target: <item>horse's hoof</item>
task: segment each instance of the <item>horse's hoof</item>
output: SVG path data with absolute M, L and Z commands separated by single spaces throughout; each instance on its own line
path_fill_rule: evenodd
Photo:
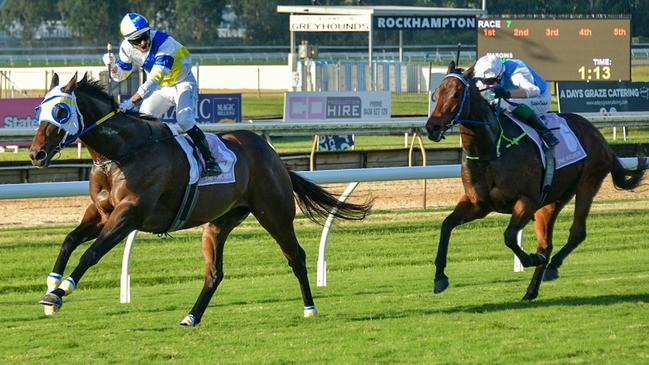
M 520 300 L 523 301 L 531 301 L 538 297 L 538 293 L 531 293 L 529 292 L 525 294 L 525 296 Z
M 44 314 L 48 316 L 54 315 L 55 313 L 59 311 L 63 303 L 62 299 L 56 295 L 52 293 L 47 293 L 38 303 L 44 305 Z
M 310 318 L 317 317 L 318 315 L 318 311 L 316 307 L 314 306 L 309 306 L 304 308 L 304 318 Z
M 558 269 L 550 268 L 546 268 L 545 272 L 544 270 L 543 281 L 552 281 L 558 279 L 559 277 Z
M 536 267 L 543 264 L 547 263 L 547 258 L 542 254 L 529 254 L 529 255 L 525 261 L 521 260 L 522 263 L 524 267 Z
M 435 280 L 434 285 L 434 293 L 437 294 L 442 292 L 447 289 L 449 285 L 449 281 L 447 277 L 445 277 L 439 280 Z
M 188 314 L 180 323 L 181 326 L 189 327 L 193 327 L 199 324 L 199 321 L 197 321 L 193 314 Z

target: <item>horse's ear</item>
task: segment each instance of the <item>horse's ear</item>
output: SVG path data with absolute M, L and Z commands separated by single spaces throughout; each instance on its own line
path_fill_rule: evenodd
M 72 93 L 76 88 L 77 82 L 77 78 L 78 74 L 76 71 L 74 75 L 72 78 L 65 87 L 64 86 L 63 92 L 68 93 Z
M 83 76 L 81 80 L 78 82 L 87 82 L 88 80 L 88 72 L 84 72 Z
M 456 65 L 454 61 L 451 61 L 448 68 L 447 73 L 448 74 L 452 73 L 456 68 Z
M 52 76 L 49 90 L 51 90 L 59 84 L 59 77 L 57 73 L 53 73 L 53 76 Z
M 466 79 L 471 79 L 473 78 L 475 63 L 468 68 L 468 69 L 463 72 L 463 77 Z

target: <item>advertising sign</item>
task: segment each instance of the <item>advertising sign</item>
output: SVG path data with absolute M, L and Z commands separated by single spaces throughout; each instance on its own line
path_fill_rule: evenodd
M 391 117 L 391 94 L 388 90 L 378 92 L 285 92 L 284 113 L 284 121 L 289 122 L 313 122 L 336 121 L 369 121 L 386 120 Z
M 35 107 L 41 103 L 42 98 L 21 98 L 19 99 L 0 99 L 0 128 L 37 128 L 38 124 L 35 119 Z
M 319 32 L 369 32 L 371 29 L 371 15 L 298 15 L 292 14 L 290 17 L 290 31 Z
M 197 123 L 241 122 L 242 118 L 242 101 L 241 94 L 199 94 L 197 110 Z M 166 122 L 175 123 L 175 108 L 171 108 L 161 119 Z
M 345 150 L 352 149 L 354 145 L 354 141 L 353 136 L 349 135 L 344 136 L 332 135 L 325 136 L 319 136 L 319 151 L 341 151 Z
M 558 106 L 560 112 L 591 113 L 604 113 L 606 114 L 620 112 L 644 112 L 649 111 L 649 82 L 624 82 L 560 82 L 557 84 Z

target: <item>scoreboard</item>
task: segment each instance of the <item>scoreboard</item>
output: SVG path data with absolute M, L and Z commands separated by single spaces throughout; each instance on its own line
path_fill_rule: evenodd
M 558 81 L 615 81 L 622 80 L 629 81 L 631 77 L 631 18 L 535 19 L 528 19 L 500 17 L 479 18 L 477 25 L 477 55 L 494 54 L 504 59 L 515 58 L 523 60 L 547 80 Z

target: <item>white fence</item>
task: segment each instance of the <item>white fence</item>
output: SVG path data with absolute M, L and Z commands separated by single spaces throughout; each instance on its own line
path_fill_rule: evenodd
M 341 200 L 345 199 L 355 187 L 358 182 L 450 178 L 459 177 L 460 171 L 460 165 L 439 165 L 435 166 L 411 167 L 377 168 L 338 170 L 328 170 L 304 172 L 298 172 L 301 176 L 319 184 L 351 182 L 347 189 L 341 196 Z M 16 184 L 8 184 L 0 185 L 0 199 L 51 197 L 85 195 L 89 193 L 89 183 L 84 181 L 75 182 Z M 130 259 L 132 246 L 137 231 L 133 231 L 127 238 L 122 263 L 122 271 L 120 283 L 120 303 L 130 303 Z M 330 216 L 326 223 L 321 236 L 317 266 L 317 286 L 326 286 L 327 263 L 326 258 L 327 237 L 334 217 Z M 637 167 L 637 158 L 620 158 L 621 163 L 627 168 L 633 169 Z M 515 256 L 514 263 L 514 271 L 523 271 L 520 263 Z M 519 231 L 519 246 L 522 240 L 522 233 Z

